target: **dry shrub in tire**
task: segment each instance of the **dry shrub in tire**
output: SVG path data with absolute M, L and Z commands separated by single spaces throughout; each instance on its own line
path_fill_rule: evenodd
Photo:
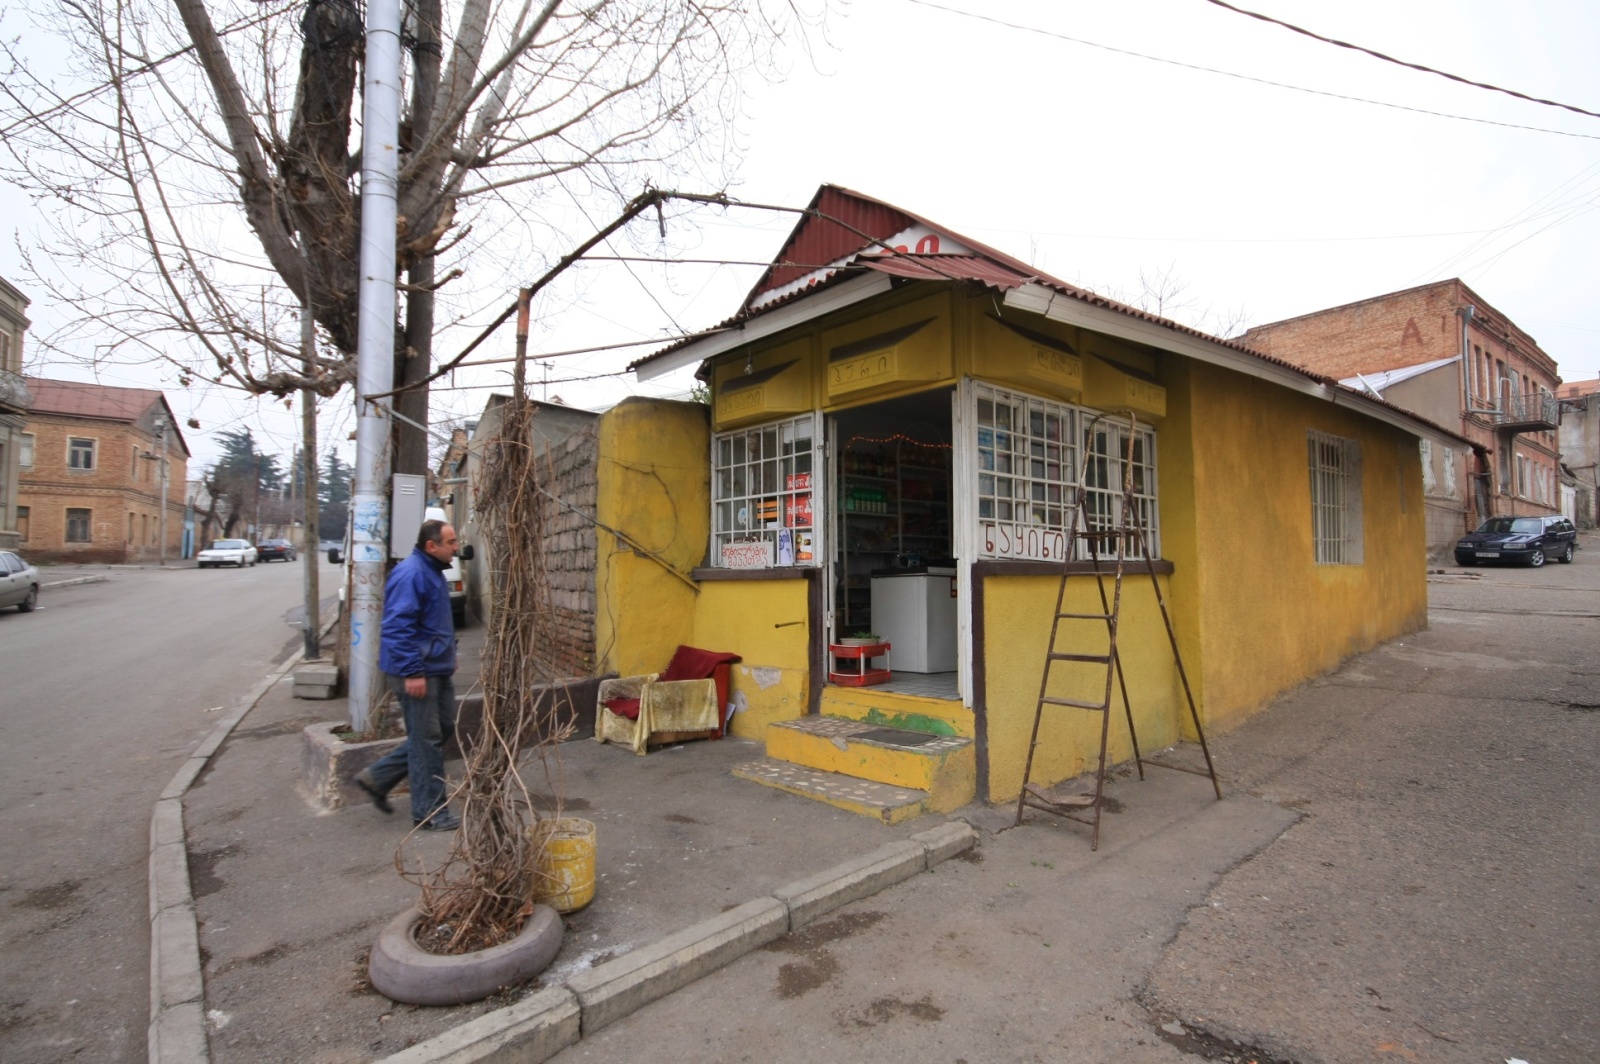
M 527 981 L 548 966 L 558 952 L 564 932 L 559 915 L 549 906 L 537 905 L 518 937 L 487 950 L 457 955 L 428 954 L 415 941 L 415 930 L 423 915 L 415 906 L 392 920 L 380 935 L 369 956 L 369 978 L 374 988 L 397 1003 L 434 1006 L 458 1005 L 481 1000 L 502 987 Z

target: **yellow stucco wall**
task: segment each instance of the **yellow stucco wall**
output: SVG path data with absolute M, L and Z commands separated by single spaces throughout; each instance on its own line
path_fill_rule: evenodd
M 1426 626 L 1426 563 L 1420 463 L 1415 437 L 1336 405 L 1222 369 L 1195 364 L 1186 371 L 1193 469 L 1196 558 L 1179 564 L 1175 592 L 1197 607 L 1204 683 L 1202 708 L 1208 725 L 1226 728 L 1256 711 L 1273 696 L 1382 641 Z M 1360 441 L 1365 561 L 1359 565 L 1315 565 L 1306 438 L 1309 428 Z M 1176 509 L 1164 494 L 1163 521 Z M 1175 482 L 1162 467 L 1163 490 Z
M 1421 471 L 1414 437 L 1327 401 L 1224 369 L 1162 353 L 1139 351 L 1120 355 L 1164 386 L 1165 417 L 1157 425 L 1162 556 L 1175 567 L 1162 581 L 1193 692 L 1207 730 L 1231 728 L 1285 689 L 1332 668 L 1351 655 L 1427 623 Z M 597 575 L 599 662 L 624 674 L 660 670 L 678 642 L 742 654 L 733 684 L 748 709 L 734 718 L 734 734 L 761 739 L 767 724 L 804 715 L 809 683 L 807 643 L 817 637 L 806 621 L 808 584 L 802 579 L 704 581 L 697 592 L 601 530 Z M 710 512 L 707 409 L 701 405 L 630 399 L 601 419 L 600 521 L 626 531 L 685 575 L 704 561 Z M 1020 785 L 1056 586 L 1056 578 L 991 576 L 984 587 L 986 726 L 990 799 L 1014 798 Z M 1145 575 L 1126 581 L 1121 646 L 1142 747 L 1154 750 L 1192 732 L 1162 619 Z M 1353 566 L 1317 566 L 1313 557 L 1306 429 L 1358 440 L 1361 448 L 1365 563 Z M 1065 709 L 1050 716 L 1034 777 L 1048 784 L 1091 768 L 1099 747 L 1098 715 Z M 930 305 L 954 319 L 954 372 L 972 365 L 970 346 L 992 324 L 979 321 L 980 304 L 957 298 L 946 311 L 937 298 Z M 1034 322 L 1036 332 L 1085 352 L 1111 347 L 1088 332 Z M 1113 761 L 1131 757 L 1125 720 L 1116 701 L 1110 735 Z M 1092 578 L 1073 578 L 1072 595 L 1086 610 L 1098 605 Z M 840 324 L 836 316 L 773 343 Z M 878 306 L 903 308 L 910 296 L 897 292 Z M 819 355 L 815 394 L 826 395 Z
M 776 721 L 796 719 L 806 713 L 809 687 L 808 646 L 811 631 L 807 619 L 808 581 L 803 579 L 704 581 L 694 612 L 694 646 L 740 654 L 743 660 L 732 668 L 730 697 L 743 708 L 732 717 L 732 734 L 756 740 L 764 739 L 767 725 Z
M 685 577 L 703 560 L 707 545 L 709 514 L 709 417 L 704 404 L 629 398 L 601 418 L 597 504 L 596 619 L 597 662 L 601 670 L 627 675 L 661 671 L 679 643 L 694 644 L 695 591 L 682 579 L 607 531 L 607 527 L 620 531 Z
M 990 800 L 1013 799 L 1020 790 L 1059 581 L 1049 576 L 992 577 L 985 579 L 984 601 L 986 701 Z M 1179 712 L 1186 711 L 1168 642 L 1148 574 L 1125 574 L 1118 643 L 1141 749 L 1148 753 L 1177 740 Z M 1068 706 L 1046 710 L 1031 778 L 1046 785 L 1093 770 L 1098 756 L 1102 715 Z M 1050 695 L 1098 703 L 1104 695 L 1105 668 L 1091 663 L 1062 663 L 1053 668 Z M 1108 645 L 1104 622 L 1063 621 L 1056 650 L 1069 653 L 1104 654 Z M 1108 748 L 1110 764 L 1130 759 L 1133 753 L 1119 691 L 1114 683 Z M 1063 612 L 1099 612 L 1101 607 L 1093 576 L 1071 577 Z M 1111 596 L 1113 581 L 1106 579 L 1107 597 Z

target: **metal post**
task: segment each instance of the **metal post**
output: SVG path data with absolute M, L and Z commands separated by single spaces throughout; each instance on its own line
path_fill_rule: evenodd
M 380 404 L 365 397 L 392 391 L 396 304 L 395 255 L 397 200 L 397 155 L 400 98 L 400 0 L 370 0 L 367 6 L 362 128 L 362 197 L 357 364 L 357 444 L 351 518 L 351 552 L 349 706 L 352 728 L 365 732 L 381 693 L 377 663 L 388 534 L 388 509 L 385 489 L 388 479 L 390 422 Z
M 168 422 L 163 415 L 155 420 L 160 439 L 159 477 L 160 487 L 160 498 L 158 514 L 158 566 L 164 567 L 165 563 L 167 506 L 168 508 L 169 476 L 167 457 L 167 436 Z

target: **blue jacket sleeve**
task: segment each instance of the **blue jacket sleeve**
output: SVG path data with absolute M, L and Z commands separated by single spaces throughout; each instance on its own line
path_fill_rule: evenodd
M 421 597 L 414 568 L 404 562 L 394 572 L 385 593 L 384 609 L 381 627 L 381 655 L 380 668 L 385 672 L 404 678 L 424 675 L 424 653 L 422 644 Z

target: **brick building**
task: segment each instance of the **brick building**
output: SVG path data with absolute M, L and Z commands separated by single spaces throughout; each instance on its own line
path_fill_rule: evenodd
M 1450 279 L 1251 328 L 1240 340 L 1256 350 L 1340 380 L 1444 426 L 1455 428 L 1474 444 L 1469 453 L 1421 442 L 1430 557 L 1444 556 L 1460 533 L 1491 515 L 1560 511 L 1559 412 L 1555 392 L 1560 383 L 1554 360 L 1528 335 L 1459 279 Z
M 34 561 L 152 562 L 159 559 L 163 479 L 166 486 L 166 559 L 180 558 L 185 511 L 185 487 L 189 452 L 175 418 L 160 392 L 26 377 L 33 404 L 26 421 L 26 449 L 31 452 L 31 464 L 20 471 L 18 523 L 22 550 Z
M 18 482 L 20 467 L 29 456 L 24 453 L 24 420 L 31 402 L 31 397 L 21 374 L 24 336 L 30 324 L 25 312 L 30 300 L 12 285 L 0 277 L 0 548 L 15 548 L 20 545 L 20 533 L 17 526 Z

